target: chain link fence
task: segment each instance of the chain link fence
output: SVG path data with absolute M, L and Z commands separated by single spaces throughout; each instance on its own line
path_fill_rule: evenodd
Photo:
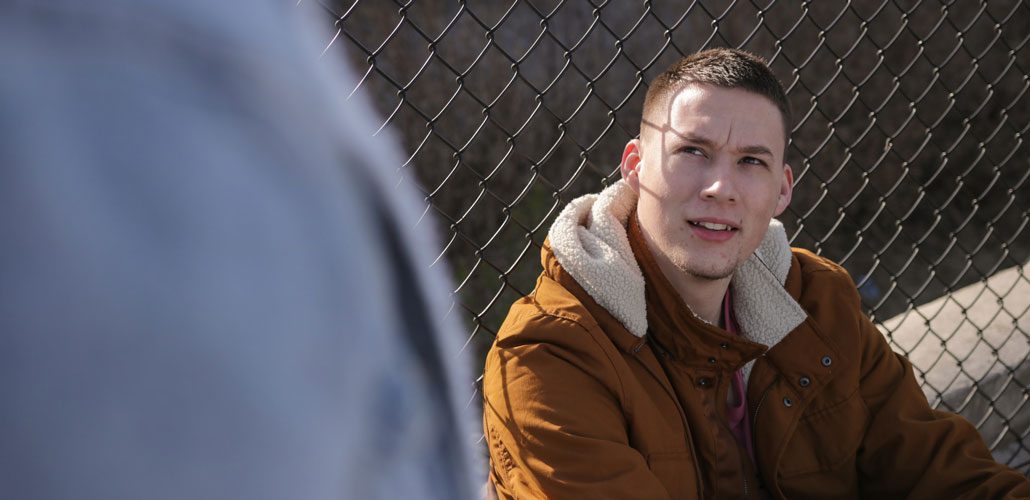
M 855 279 L 868 313 L 898 350 L 910 357 L 932 405 L 963 414 L 978 426 L 998 459 L 1027 473 L 1030 469 L 1030 363 L 1030 284 L 1026 264 L 1030 251 L 1030 162 L 1025 137 L 1030 126 L 1030 48 L 1030 5 L 1025 0 L 957 1 L 671 1 L 534 0 L 474 1 L 415 0 L 411 1 L 322 0 L 334 34 L 325 52 L 349 59 L 364 75 L 357 87 L 371 95 L 383 117 L 382 126 L 399 135 L 408 157 L 397 173 L 423 185 L 427 215 L 421 223 L 437 224 L 446 244 L 439 258 L 453 269 L 457 312 L 466 320 L 469 349 L 481 360 L 512 301 L 531 291 L 540 268 L 538 251 L 554 216 L 572 198 L 599 190 L 618 179 L 618 162 L 624 144 L 637 134 L 646 82 L 683 54 L 714 46 L 738 47 L 765 56 L 784 84 L 796 116 L 787 157 L 796 174 L 795 200 L 782 218 L 794 245 L 808 248 L 843 264 Z

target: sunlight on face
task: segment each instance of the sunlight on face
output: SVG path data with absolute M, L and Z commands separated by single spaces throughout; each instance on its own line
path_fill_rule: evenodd
M 771 218 L 783 212 L 789 202 L 793 179 L 789 167 L 784 164 L 784 131 L 780 111 L 770 99 L 748 91 L 693 84 L 689 84 L 668 98 L 667 105 L 655 107 L 648 116 L 641 134 L 639 153 L 642 165 L 637 172 L 639 200 L 637 211 L 641 227 L 658 259 L 666 261 L 684 273 L 697 279 L 714 280 L 728 278 L 754 251 L 763 238 Z

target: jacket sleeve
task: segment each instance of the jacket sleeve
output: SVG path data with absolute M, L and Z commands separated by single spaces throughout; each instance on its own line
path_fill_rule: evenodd
M 598 499 L 605 498 L 669 498 L 665 489 L 649 468 L 645 457 L 629 445 L 626 420 L 620 405 L 620 384 L 606 352 L 585 328 L 572 321 L 553 317 L 536 317 L 523 322 L 519 334 L 500 337 L 488 355 L 484 375 L 484 430 L 489 449 L 492 485 L 500 498 Z
M 859 314 L 861 361 L 860 392 L 869 411 L 870 421 L 859 454 L 858 466 L 863 497 L 910 498 L 1006 498 L 1030 496 L 1030 482 L 1020 474 L 994 460 L 976 428 L 962 416 L 931 409 L 916 379 L 910 362 L 902 355 L 892 352 L 884 337 L 864 314 Z M 854 292 L 852 299 L 858 308 L 859 296 Z

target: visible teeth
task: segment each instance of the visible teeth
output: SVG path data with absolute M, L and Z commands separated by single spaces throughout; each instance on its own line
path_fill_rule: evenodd
M 695 224 L 702 227 L 712 230 L 723 231 L 729 230 L 730 226 L 722 224 L 706 222 L 696 222 Z

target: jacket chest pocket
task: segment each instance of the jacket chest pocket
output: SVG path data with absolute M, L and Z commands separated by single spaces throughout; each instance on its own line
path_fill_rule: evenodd
M 784 478 L 823 471 L 836 470 L 854 461 L 855 456 L 864 436 L 868 421 L 868 410 L 857 391 L 844 400 L 829 407 L 814 408 L 803 415 L 787 445 L 779 467 L 779 475 Z
M 679 451 L 675 452 L 662 452 L 647 454 L 648 467 L 666 489 L 671 498 L 678 499 L 695 498 L 697 493 L 697 483 L 698 479 L 695 472 L 694 459 L 690 451 Z

